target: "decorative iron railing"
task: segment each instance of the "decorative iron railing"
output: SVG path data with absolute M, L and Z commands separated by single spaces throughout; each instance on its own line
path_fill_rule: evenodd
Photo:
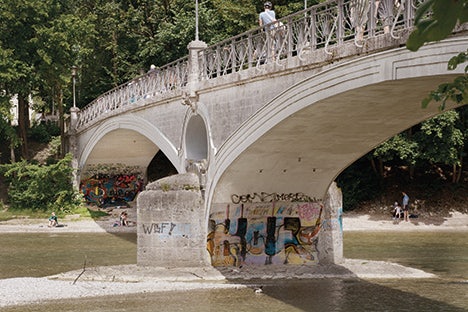
M 330 54 L 331 47 L 340 45 L 346 42 L 352 42 L 361 48 L 365 40 L 388 32 L 392 37 L 397 38 L 402 31 L 412 27 L 415 10 L 425 0 L 330 0 L 325 3 L 313 6 L 278 20 L 283 24 L 272 28 L 268 25 L 246 32 L 201 50 L 198 55 L 199 69 L 197 80 L 206 80 L 255 67 L 274 62 L 281 66 L 287 58 L 295 56 L 302 58 L 305 54 L 320 50 Z M 103 115 L 120 109 L 137 102 L 141 104 L 141 100 L 165 94 L 186 88 L 189 77 L 189 57 L 184 57 L 159 69 L 136 78 L 105 93 L 79 111 L 76 129 L 80 128 Z
M 325 3 L 319 4 L 288 16 L 279 20 L 281 24 L 270 25 L 250 31 L 244 33 L 211 46 L 201 51 L 199 56 L 201 65 L 200 79 L 210 79 L 269 63 L 276 62 L 279 66 L 290 56 L 300 56 L 322 48 L 326 53 L 331 54 L 330 47 L 352 41 L 361 48 L 366 39 L 389 32 L 393 38 L 398 38 L 400 32 L 412 26 L 416 8 L 425 1 L 421 0 L 330 0 Z
M 161 95 L 169 95 L 175 91 L 179 90 L 187 85 L 188 77 L 188 57 L 185 57 L 162 67 L 151 70 L 149 72 L 115 88 L 103 94 L 90 103 L 79 112 L 76 127 L 78 129 L 83 126 L 94 120 L 98 117 L 113 111 L 123 108 L 141 101 L 147 99 Z

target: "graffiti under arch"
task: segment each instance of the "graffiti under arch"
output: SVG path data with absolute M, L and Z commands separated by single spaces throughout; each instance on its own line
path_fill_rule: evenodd
M 94 204 L 100 207 L 124 205 L 129 202 L 133 201 L 138 193 L 143 190 L 143 179 L 134 174 L 122 174 L 118 175 L 97 175 L 81 181 L 80 190 L 88 204 Z
M 210 215 L 207 247 L 213 266 L 240 266 L 244 264 L 260 265 L 281 264 L 291 264 L 312 265 L 318 263 L 318 234 L 321 228 L 323 207 L 322 202 L 294 202 L 286 201 L 274 202 L 241 203 L 237 204 L 215 204 Z

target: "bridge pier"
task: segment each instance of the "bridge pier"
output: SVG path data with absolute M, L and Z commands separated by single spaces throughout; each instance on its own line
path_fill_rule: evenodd
M 207 233 L 204 204 L 198 176 L 192 173 L 185 173 L 164 178 L 152 183 L 138 196 L 137 205 L 138 228 L 137 233 L 138 241 L 137 264 L 141 266 L 168 267 L 239 266 L 245 262 L 252 265 L 275 264 L 285 264 L 309 266 L 319 264 L 340 264 L 343 259 L 341 214 L 342 210 L 342 195 L 335 183 L 332 184 L 323 203 L 304 202 L 278 203 L 268 201 L 264 202 L 238 205 L 236 209 L 242 206 L 241 216 L 234 216 L 238 213 L 234 211 L 229 212 L 229 205 L 224 212 L 218 211 L 218 207 L 227 207 L 223 204 L 214 205 L 210 219 L 211 231 Z M 273 228 L 269 231 L 261 225 L 261 220 L 273 221 Z M 262 212 L 273 208 L 275 217 L 261 218 Z M 302 244 L 293 247 L 292 233 L 301 237 Z M 314 228 L 319 231 L 317 235 L 307 236 L 311 227 L 309 220 L 315 224 Z M 254 244 L 252 234 L 257 230 L 258 246 Z M 215 220 L 221 216 L 228 219 Z M 298 216 L 287 218 L 288 214 Z
M 204 213 L 204 201 L 201 194 L 198 175 L 190 173 L 175 175 L 161 179 L 147 185 L 146 190 L 140 193 L 137 199 L 137 214 L 138 222 L 137 237 L 138 243 L 137 264 L 141 266 L 166 267 L 196 267 L 211 266 L 206 251 L 206 229 Z

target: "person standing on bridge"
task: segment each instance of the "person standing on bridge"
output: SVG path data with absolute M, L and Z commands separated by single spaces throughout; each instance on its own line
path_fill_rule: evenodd
M 278 25 L 275 12 L 272 8 L 272 2 L 264 2 L 264 11 L 259 14 L 259 25 L 264 27 L 265 32 L 267 32 L 267 37 L 271 41 L 266 45 L 270 46 L 270 55 L 267 56 L 273 58 L 275 57 L 275 39 L 276 33 L 275 29 Z
M 355 43 L 359 46 L 361 45 L 364 39 L 364 34 L 366 26 L 368 20 L 369 4 L 369 0 L 351 0 L 349 6 L 350 4 L 351 23 L 355 29 Z
M 270 2 L 265 2 L 264 5 L 264 11 L 259 14 L 259 24 L 260 26 L 264 26 L 269 25 L 267 29 L 265 26 L 265 30 L 274 30 L 275 26 L 274 22 L 276 22 L 276 15 L 274 10 L 272 10 L 272 3 Z

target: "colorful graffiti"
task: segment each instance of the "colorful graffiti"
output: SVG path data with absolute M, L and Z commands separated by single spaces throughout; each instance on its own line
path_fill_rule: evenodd
M 229 204 L 215 204 L 210 215 L 210 230 L 207 241 L 207 248 L 210 254 L 213 266 L 240 266 L 244 264 L 266 265 L 273 264 L 318 264 L 318 254 L 317 243 L 322 217 L 323 205 L 318 202 L 284 202 Z
M 101 207 L 106 206 L 115 206 L 120 204 L 124 204 L 130 201 L 133 201 L 135 197 L 143 188 L 143 180 L 135 175 L 126 175 L 104 176 L 96 176 L 82 181 L 80 187 L 81 192 L 88 203 L 97 205 Z

